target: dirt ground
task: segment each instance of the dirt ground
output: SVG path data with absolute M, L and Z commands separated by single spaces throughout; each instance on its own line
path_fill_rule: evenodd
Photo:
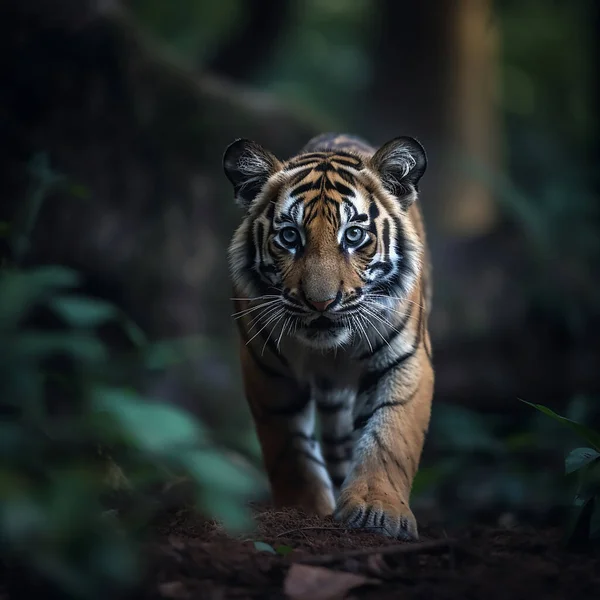
M 309 518 L 293 510 L 276 511 L 256 509 L 257 530 L 249 537 L 231 538 L 219 527 L 183 511 L 164 516 L 157 525 L 159 536 L 149 549 L 151 567 L 141 599 L 145 600 L 162 598 L 219 600 L 260 598 L 301 600 L 372 599 L 440 600 L 457 599 L 513 600 L 539 598 L 547 600 L 571 598 L 575 600 L 600 599 L 600 554 L 567 552 L 561 544 L 560 530 L 526 527 L 504 528 L 481 526 L 455 531 L 450 535 L 421 526 L 421 541 L 410 544 L 397 542 L 374 533 L 345 530 L 332 521 Z

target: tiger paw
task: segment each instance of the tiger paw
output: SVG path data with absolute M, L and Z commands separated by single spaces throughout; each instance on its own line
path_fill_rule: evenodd
M 342 493 L 339 499 L 333 516 L 335 520 L 340 522 L 350 528 L 358 528 L 365 529 L 391 537 L 407 541 L 415 541 L 419 539 L 416 519 L 407 504 L 401 503 L 397 506 L 383 500 L 366 497 L 362 498 Z

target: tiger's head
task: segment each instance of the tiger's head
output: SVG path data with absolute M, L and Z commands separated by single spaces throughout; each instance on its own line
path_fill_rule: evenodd
M 400 137 L 392 140 L 370 155 L 335 150 L 302 153 L 284 162 L 253 141 L 238 139 L 226 148 L 223 160 L 225 174 L 233 185 L 236 202 L 247 212 L 232 239 L 229 251 L 230 271 L 238 294 L 264 306 L 260 319 L 268 327 L 278 327 L 311 348 L 327 350 L 357 342 L 374 326 L 381 326 L 386 320 L 385 314 L 411 293 L 420 272 L 422 245 L 411 208 L 417 197 L 419 181 L 426 170 L 427 160 L 424 148 L 412 137 Z

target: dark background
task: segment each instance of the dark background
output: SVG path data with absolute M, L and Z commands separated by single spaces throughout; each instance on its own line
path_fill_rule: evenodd
M 197 0 L 4 0 L 0 6 L 0 221 L 11 224 L 25 200 L 40 192 L 45 197 L 32 236 L 28 264 L 63 263 L 84 271 L 89 292 L 116 302 L 155 340 L 198 333 L 203 351 L 189 354 L 185 363 L 145 382 L 150 393 L 194 411 L 236 448 L 248 440 L 255 462 L 258 451 L 240 385 L 226 259 L 228 240 L 241 217 L 220 164 L 224 148 L 237 137 L 250 137 L 286 159 L 314 134 L 331 130 L 356 133 L 378 145 L 400 134 L 418 137 L 429 153 L 420 202 L 426 218 L 434 268 L 434 307 L 431 326 L 437 380 L 432 429 L 414 492 L 416 512 L 444 522 L 470 518 L 547 519 L 564 500 L 563 455 L 579 443 L 571 434 L 518 399 L 542 403 L 589 425 L 598 424 L 600 387 L 600 262 L 598 88 L 600 5 L 594 0 L 431 0 L 418 2 L 399 0 L 221 0 L 216 3 Z M 47 183 L 52 173 L 62 175 L 60 186 Z

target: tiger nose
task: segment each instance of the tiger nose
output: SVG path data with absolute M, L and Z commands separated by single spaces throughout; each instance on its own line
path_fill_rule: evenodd
M 315 300 L 307 295 L 303 296 L 309 306 L 320 312 L 324 312 L 332 305 L 334 305 L 341 301 L 342 297 L 342 293 L 340 290 L 336 295 L 331 297 L 324 300 Z
M 328 299 L 319 301 L 311 299 L 307 297 L 306 299 L 309 305 L 319 312 L 324 312 L 328 307 L 334 303 L 337 297 L 332 297 Z

